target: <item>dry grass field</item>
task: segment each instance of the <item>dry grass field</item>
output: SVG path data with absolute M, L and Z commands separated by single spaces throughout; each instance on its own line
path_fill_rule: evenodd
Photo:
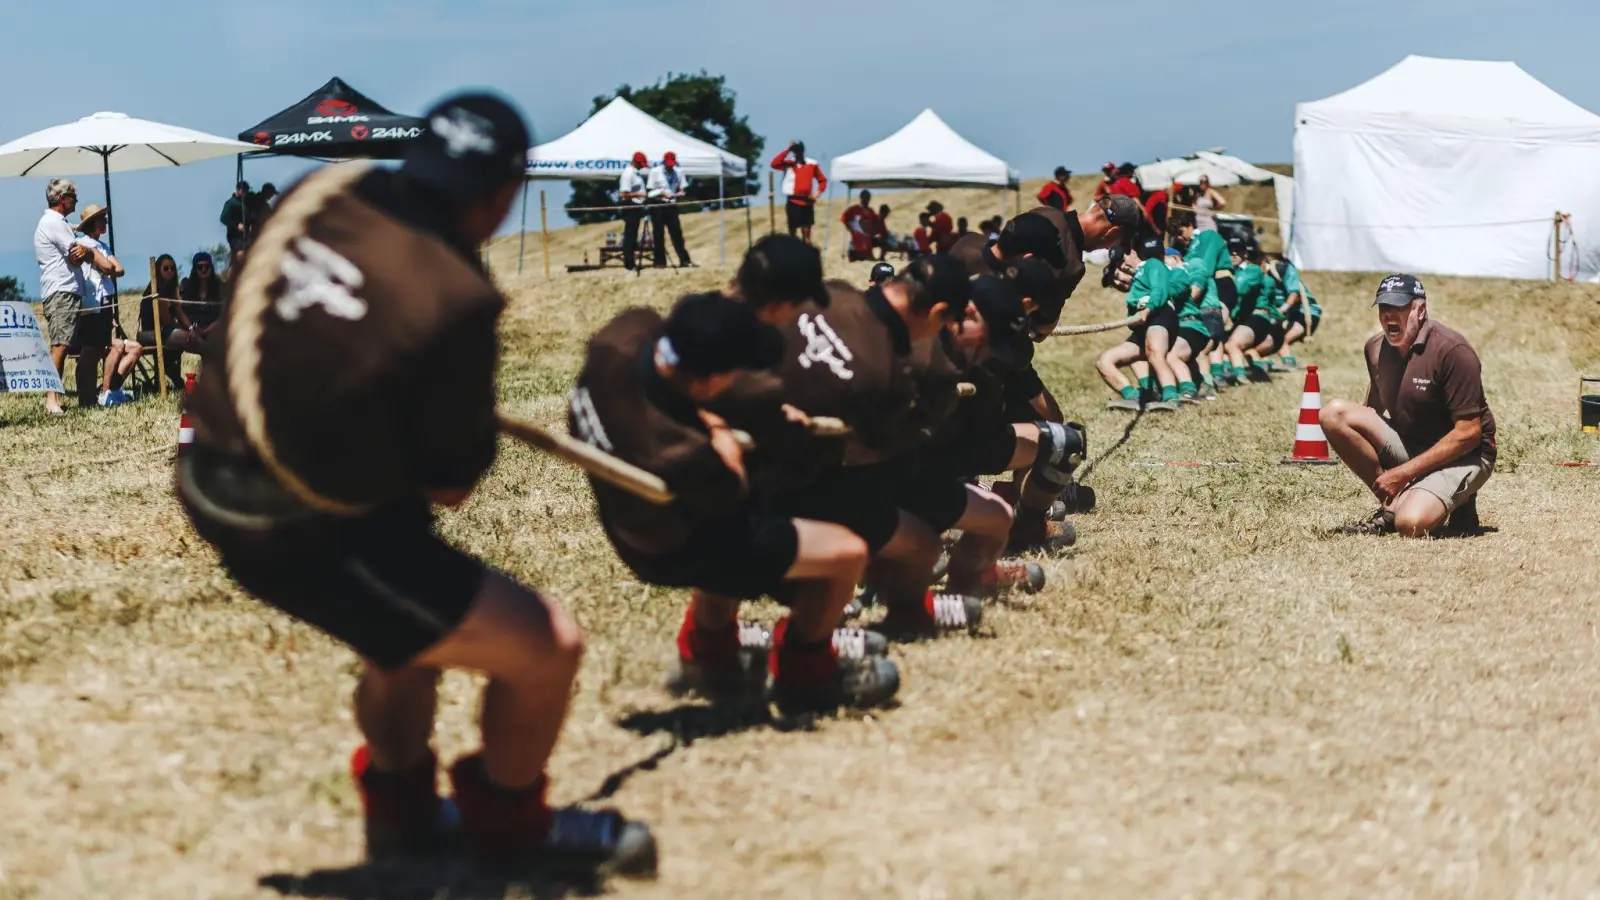
M 1082 537 L 1039 595 L 991 607 L 981 635 L 896 650 L 905 681 L 900 707 L 794 734 L 718 720 L 672 701 L 657 687 L 681 612 L 681 594 L 639 586 L 608 550 L 574 470 L 510 443 L 473 501 L 441 519 L 451 539 L 570 605 L 591 635 L 572 721 L 553 765 L 557 801 L 602 797 L 654 825 L 664 855 L 658 883 L 613 883 L 617 897 L 1576 897 L 1600 892 L 1600 601 L 1600 470 L 1555 466 L 1600 455 L 1577 427 L 1576 376 L 1600 369 L 1600 292 L 1584 287 L 1428 278 L 1435 316 L 1476 340 L 1501 433 L 1500 467 L 1480 498 L 1487 535 L 1421 542 L 1330 535 L 1370 510 L 1370 497 L 1342 470 L 1285 468 L 1301 385 L 1297 375 L 1225 393 L 1218 401 L 1156 421 L 1105 412 L 1092 358 L 1119 335 L 1058 339 L 1041 353 L 1045 378 L 1089 429 L 1100 510 L 1076 519 Z M 360 817 L 344 764 L 356 739 L 347 703 L 354 665 L 345 649 L 258 606 L 229 585 L 172 500 L 167 458 L 178 415 L 155 401 L 47 421 L 35 396 L 0 401 L 0 899 L 328 897 L 442 898 L 547 896 L 550 886 L 470 883 L 447 871 L 388 877 L 358 870 Z M 586 335 L 620 309 L 718 285 L 725 269 L 541 277 L 536 234 L 503 329 L 501 400 L 512 412 L 556 423 Z M 1324 396 L 1359 396 L 1365 381 L 1358 348 L 1377 323 L 1369 307 L 1373 276 L 1309 274 L 1330 318 L 1301 358 L 1322 365 Z M 472 678 L 448 678 L 438 743 L 447 758 L 472 744 Z M 1067 308 L 1070 322 L 1116 318 L 1122 299 L 1088 284 Z M 596 242 L 593 228 L 560 233 L 558 263 Z M 689 223 L 701 262 L 715 261 L 714 223 Z M 496 245 L 496 271 L 514 272 L 515 241 Z M 864 281 L 867 266 L 830 263 L 833 274 Z M 1152 461 L 1239 463 L 1230 467 L 1150 467 Z M 744 249 L 742 213 L 729 233 L 731 256 Z M 946 204 L 981 219 L 979 197 Z M 145 451 L 143 458 L 60 468 Z

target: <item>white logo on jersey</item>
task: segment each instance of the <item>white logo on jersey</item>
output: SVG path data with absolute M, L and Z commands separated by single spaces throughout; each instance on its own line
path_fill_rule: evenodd
M 821 315 L 804 314 L 799 317 L 798 325 L 808 344 L 798 359 L 801 366 L 808 369 L 815 363 L 826 364 L 835 376 L 843 380 L 853 379 L 854 373 L 847 365 L 854 359 L 848 347 L 838 336 Z
M 364 285 L 364 277 L 361 271 L 347 259 L 321 243 L 302 237 L 295 240 L 292 252 L 285 254 L 279 270 L 288 283 L 275 305 L 278 313 L 285 321 L 296 321 L 304 310 L 312 306 L 321 306 L 328 315 L 353 321 L 363 319 L 368 309 L 367 303 L 353 294 Z
M 576 387 L 571 392 L 569 398 L 569 407 L 575 423 L 575 429 L 580 439 L 607 452 L 613 452 L 614 448 L 607 435 L 592 402 L 592 398 L 588 388 Z
M 431 129 L 445 141 L 447 153 L 453 158 L 459 158 L 470 151 L 487 155 L 495 154 L 497 146 L 491 135 L 493 126 L 489 121 L 464 109 L 457 108 L 450 111 L 449 115 L 438 115 L 429 122 Z

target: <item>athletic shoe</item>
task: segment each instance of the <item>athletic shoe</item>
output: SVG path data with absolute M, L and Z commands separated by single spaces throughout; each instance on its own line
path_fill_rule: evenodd
M 1037 528 L 1027 529 L 1021 532 L 1014 526 L 1013 531 L 1005 552 L 1006 556 L 1011 557 L 1034 552 L 1055 553 L 1074 545 L 1076 541 L 1076 529 L 1070 522 L 1046 522 L 1042 530 Z
M 982 599 L 976 596 L 929 591 L 921 608 L 891 609 L 889 614 L 873 629 L 893 640 L 915 640 L 938 637 L 945 634 L 963 631 L 975 634 L 982 620 Z
M 888 652 L 888 645 L 881 635 L 860 628 L 840 627 L 833 632 L 832 646 L 836 654 L 842 659 L 860 659 L 872 656 L 885 656 Z M 740 621 L 740 631 L 741 649 L 762 654 L 770 652 L 772 644 L 772 632 L 758 623 Z
M 697 697 L 714 702 L 730 702 L 759 696 L 766 683 L 765 651 L 758 653 L 741 653 L 735 661 L 725 664 L 705 664 L 677 658 L 670 667 L 664 685 L 665 690 L 674 697 Z
M 1064 501 L 1058 499 L 1052 503 L 1047 512 L 1046 516 L 1049 521 L 1058 522 L 1064 521 L 1069 513 L 1067 505 Z
M 1217 399 L 1219 393 L 1218 387 L 1210 383 L 1206 383 L 1199 387 L 1199 395 L 1200 399 L 1209 401 Z
M 1275 362 L 1270 362 L 1267 367 L 1268 372 L 1274 374 L 1286 374 L 1294 371 L 1294 367 L 1289 365 L 1282 364 Z
M 618 811 L 607 809 L 598 811 L 568 807 L 553 810 L 550 827 L 543 841 L 534 849 L 528 861 L 535 866 L 549 870 L 642 878 L 654 878 L 658 864 L 658 849 L 653 835 L 644 823 L 626 819 Z
M 1197 393 L 1184 393 L 1186 394 L 1181 394 L 1179 399 L 1181 403 L 1192 404 L 1199 404 L 1201 401 Z
M 877 605 L 879 601 L 876 587 L 869 583 L 864 582 L 860 585 L 856 594 L 844 611 L 843 618 L 847 620 L 857 618 L 869 607 Z
M 102 390 L 99 394 L 97 400 L 97 405 L 103 409 L 112 405 L 109 401 L 110 393 L 111 392 Z
M 982 579 L 981 589 L 987 597 L 1013 590 L 1020 590 L 1028 594 L 1036 594 L 1045 587 L 1046 577 L 1042 566 L 1035 562 L 1015 560 L 1005 560 L 997 563 Z
M 1291 355 L 1286 356 L 1282 356 L 1279 362 L 1284 367 L 1289 370 L 1292 370 L 1298 368 L 1298 362 L 1297 358 Z
M 1340 534 L 1363 535 L 1381 535 L 1395 532 L 1394 514 L 1386 509 L 1380 509 L 1375 511 L 1362 521 L 1354 524 L 1338 527 L 1335 531 Z
M 124 405 L 132 402 L 132 398 L 122 389 L 113 389 L 105 396 L 105 400 L 102 405 L 114 407 Z
M 1464 534 L 1477 534 L 1482 530 L 1476 503 L 1476 494 L 1456 508 L 1450 515 L 1445 526 L 1442 531 Z
M 1272 380 L 1269 373 L 1265 368 L 1258 366 L 1251 366 L 1248 373 L 1249 381 L 1257 383 L 1271 383 Z
M 1131 400 L 1125 398 L 1119 397 L 1107 402 L 1106 407 L 1107 410 L 1118 410 L 1125 411 L 1138 412 L 1142 409 L 1139 401 L 1135 399 Z
M 856 659 L 838 659 L 836 675 L 825 683 L 810 685 L 791 685 L 778 678 L 773 681 L 771 698 L 781 717 L 831 712 L 840 708 L 868 709 L 886 706 L 898 692 L 900 677 L 896 663 L 885 657 L 876 656 Z
M 401 773 L 382 773 L 372 767 L 369 747 L 362 745 L 353 754 L 350 761 L 351 776 L 356 785 L 363 810 L 368 859 L 376 860 L 403 857 L 448 854 L 459 850 L 461 842 L 461 821 L 458 809 L 452 801 L 440 798 L 437 792 L 437 761 L 431 752 L 410 771 Z
M 1075 513 L 1079 514 L 1092 512 L 1095 508 L 1096 502 L 1096 494 L 1092 487 L 1075 482 L 1071 482 L 1065 486 L 1061 492 L 1059 499 L 1066 507 L 1069 514 Z
M 1177 412 L 1180 408 L 1179 402 L 1175 401 L 1156 401 L 1146 405 L 1144 409 L 1147 412 L 1161 412 L 1166 413 Z

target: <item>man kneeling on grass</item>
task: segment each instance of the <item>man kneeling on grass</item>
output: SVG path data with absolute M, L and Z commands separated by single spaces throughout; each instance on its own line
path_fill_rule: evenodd
M 1461 334 L 1429 319 L 1424 285 L 1412 275 L 1396 274 L 1382 280 L 1375 301 L 1384 331 L 1368 340 L 1364 352 L 1371 382 L 1363 405 L 1336 399 L 1321 411 L 1320 422 L 1333 450 L 1371 489 L 1383 504 L 1367 521 L 1343 530 L 1355 533 L 1397 532 L 1408 537 L 1426 536 L 1447 523 L 1453 532 L 1478 529 L 1475 495 L 1491 474 L 1496 454 L 1495 422 L 1483 392 L 1479 357 Z

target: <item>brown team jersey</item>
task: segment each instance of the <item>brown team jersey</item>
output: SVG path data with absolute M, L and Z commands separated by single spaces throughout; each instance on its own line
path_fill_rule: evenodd
M 683 548 L 700 524 L 728 516 L 740 508 L 748 492 L 738 474 L 727 467 L 712 446 L 708 430 L 692 401 L 671 390 L 654 365 L 654 349 L 665 325 L 660 313 L 642 308 L 624 312 L 593 336 L 569 403 L 569 433 L 610 454 L 661 477 L 677 497 L 671 504 L 653 504 L 591 477 L 599 514 L 608 536 L 634 550 L 655 556 Z
M 829 281 L 830 306 L 825 310 L 806 303 L 797 319 L 785 328 L 786 358 L 779 370 L 788 402 L 812 416 L 838 417 L 852 428 L 851 438 L 845 442 L 844 458 L 847 463 L 870 462 L 892 457 L 915 448 L 922 438 L 922 422 L 916 406 L 918 392 L 908 328 L 882 296 L 880 287 L 864 293 L 841 281 Z
M 1386 415 L 1412 456 L 1426 451 L 1452 430 L 1456 419 L 1482 418 L 1482 436 L 1479 448 L 1484 464 L 1491 469 L 1496 457 L 1496 423 L 1483 391 L 1480 359 L 1462 334 L 1431 320 L 1423 326 L 1409 354 L 1404 357 L 1379 334 L 1370 338 L 1364 349 L 1370 380 L 1366 404 Z
M 442 212 L 394 173 L 343 165 L 317 171 L 284 196 L 257 239 L 235 284 L 235 295 L 189 403 L 199 446 L 224 456 L 259 461 L 307 506 L 343 515 L 416 497 L 430 488 L 455 489 L 471 487 L 493 461 L 497 439 L 494 375 L 498 344 L 495 326 L 505 300 L 476 262 L 472 247 L 441 228 Z
M 1066 301 L 1080 284 L 1086 273 L 1082 250 L 1084 237 L 1075 212 L 1065 213 L 1052 207 L 1042 206 L 1021 214 L 1025 216 L 1039 216 L 1048 220 L 1060 237 L 1061 249 L 1067 264 L 1066 269 L 1055 269 L 1057 294 L 1047 298 L 1032 298 L 1042 305 L 1036 316 L 1040 321 L 1051 322 L 1059 320 Z M 991 252 L 992 243 L 981 235 L 974 233 L 962 237 L 951 248 L 950 255 L 964 265 L 970 277 L 1000 274 L 1005 265 Z

